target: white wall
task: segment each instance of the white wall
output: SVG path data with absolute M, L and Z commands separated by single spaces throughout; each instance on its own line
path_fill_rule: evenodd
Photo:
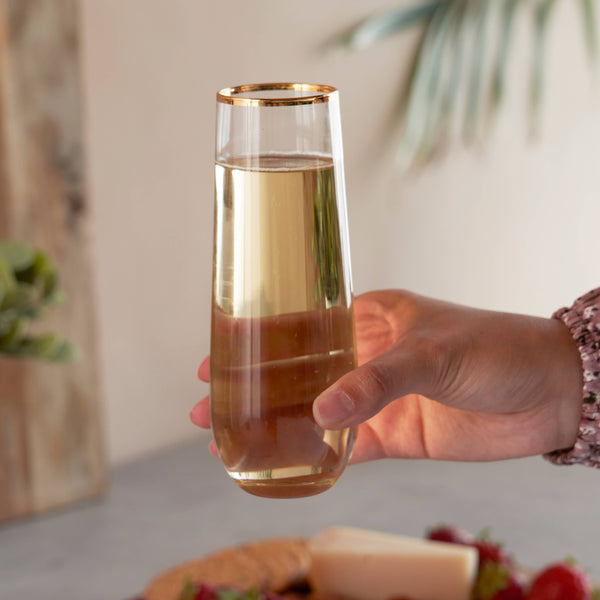
M 83 17 L 91 195 L 95 210 L 98 301 L 110 461 L 116 463 L 202 434 L 188 422 L 187 412 L 208 390 L 194 378 L 197 365 L 208 351 L 212 227 L 214 96 L 219 87 L 259 81 L 304 80 L 336 85 L 341 92 L 355 292 L 384 287 L 399 287 L 478 306 L 544 315 L 600 282 L 597 243 L 600 214 L 600 92 L 587 71 L 576 3 L 562 3 L 554 19 L 550 40 L 549 77 L 542 138 L 535 144 L 528 143 L 525 115 L 526 81 L 531 52 L 528 24 L 522 23 L 508 104 L 492 139 L 479 152 L 455 148 L 445 161 L 402 183 L 395 175 L 387 130 L 416 37 L 416 31 L 356 53 L 326 54 L 322 47 L 331 36 L 375 11 L 395 4 L 387 0 L 254 0 L 250 2 L 213 2 L 198 0 L 85 0 Z

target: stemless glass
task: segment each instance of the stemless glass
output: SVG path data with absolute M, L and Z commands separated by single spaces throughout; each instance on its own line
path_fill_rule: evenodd
M 222 90 L 217 95 L 216 149 L 210 404 L 213 435 L 222 461 L 230 476 L 247 492 L 264 497 L 287 498 L 314 495 L 331 487 L 345 468 L 354 442 L 355 430 L 322 430 L 313 419 L 312 404 L 317 395 L 356 365 L 351 277 L 338 90 L 329 86 L 295 83 L 251 84 Z

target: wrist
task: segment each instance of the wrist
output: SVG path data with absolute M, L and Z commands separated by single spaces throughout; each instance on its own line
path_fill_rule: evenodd
M 558 452 L 571 449 L 576 442 L 580 424 L 581 416 L 583 391 L 582 362 L 579 349 L 568 327 L 559 320 L 554 320 L 553 328 L 555 329 L 554 345 L 558 359 L 553 369 L 557 387 L 556 397 L 556 411 L 555 416 L 557 428 L 556 439 L 553 450 Z

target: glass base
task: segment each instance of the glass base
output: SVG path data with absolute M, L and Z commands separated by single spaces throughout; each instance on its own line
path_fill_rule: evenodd
M 271 471 L 245 472 L 229 472 L 230 475 L 243 490 L 255 496 L 278 499 L 307 497 L 319 494 L 331 488 L 340 476 L 341 472 L 311 472 L 307 475 L 293 476 L 278 476 L 278 470 Z M 290 469 L 280 469 L 284 472 Z

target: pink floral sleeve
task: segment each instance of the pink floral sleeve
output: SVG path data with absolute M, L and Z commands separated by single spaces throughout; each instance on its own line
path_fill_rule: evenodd
M 572 448 L 549 453 L 543 456 L 548 460 L 556 464 L 564 465 L 579 464 L 592 467 L 600 468 L 600 287 L 577 299 L 570 308 L 563 308 L 555 312 L 553 317 L 562 320 L 569 329 L 578 346 L 583 365 L 583 400 L 581 420 L 577 440 Z

